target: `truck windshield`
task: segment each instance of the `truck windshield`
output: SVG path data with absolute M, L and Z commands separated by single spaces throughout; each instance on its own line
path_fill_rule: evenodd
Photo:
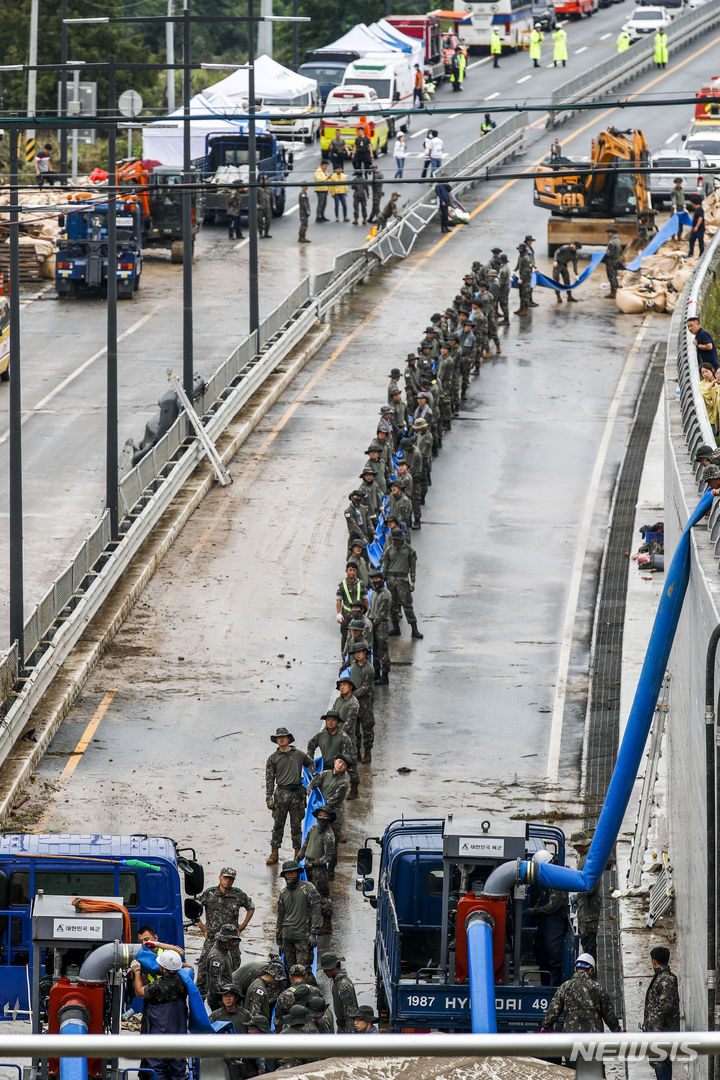
M 112 871 L 36 870 L 34 877 L 34 892 L 41 890 L 50 895 L 99 896 L 115 896 L 115 876 Z M 30 892 L 30 871 L 15 871 L 11 874 L 10 885 L 10 906 L 28 907 L 32 899 Z M 125 905 L 130 908 L 137 907 L 139 900 L 137 876 L 131 872 L 119 872 L 119 889 Z
M 716 139 L 694 139 L 692 142 L 688 141 L 686 145 L 688 149 L 696 152 L 700 152 L 714 156 L 720 155 L 720 138 Z
M 391 83 L 389 79 L 378 79 L 363 77 L 352 77 L 345 80 L 345 85 L 357 85 L 368 86 L 376 91 L 378 98 L 382 100 L 388 100 L 391 95 Z
M 341 84 L 345 68 L 344 66 L 340 66 L 326 67 L 309 63 L 301 65 L 298 73 L 314 79 L 321 85 L 335 87 Z
M 262 99 L 263 106 L 284 106 L 290 108 L 301 108 L 309 106 L 311 102 L 309 93 L 305 93 L 297 96 L 291 99 L 281 98 L 266 97 Z

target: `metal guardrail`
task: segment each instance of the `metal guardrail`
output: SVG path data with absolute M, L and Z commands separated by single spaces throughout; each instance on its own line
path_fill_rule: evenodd
M 655 802 L 654 793 L 668 709 L 670 674 L 666 672 L 661 693 L 656 706 L 651 731 L 649 744 L 645 759 L 645 768 L 634 828 L 626 880 L 628 885 L 635 888 L 641 885 L 643 862 L 647 849 L 649 828 L 652 808 Z
M 556 127 L 574 114 L 574 110 L 569 109 L 558 112 L 551 111 L 553 104 L 560 104 L 588 102 L 629 81 L 654 65 L 654 48 L 649 36 L 638 41 L 624 52 L 613 56 L 581 75 L 562 84 L 553 91 L 551 98 L 549 127 Z M 710 4 L 705 8 L 690 10 L 672 21 L 667 33 L 669 52 L 674 47 L 689 42 L 720 21 L 720 5 Z

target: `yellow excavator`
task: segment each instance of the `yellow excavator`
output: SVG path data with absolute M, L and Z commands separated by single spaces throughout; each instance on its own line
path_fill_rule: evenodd
M 644 135 L 639 129 L 621 131 L 610 127 L 593 140 L 591 157 L 582 159 L 565 157 L 557 139 L 549 155 L 539 168 L 534 183 L 534 204 L 548 209 L 552 212 L 548 224 L 548 254 L 552 256 L 560 245 L 576 240 L 589 245 L 603 245 L 607 242 L 606 227 L 614 224 L 624 245 L 635 241 L 644 246 L 656 230 L 650 193 L 648 173 L 618 171 L 629 164 L 645 166 L 649 163 L 649 151 Z

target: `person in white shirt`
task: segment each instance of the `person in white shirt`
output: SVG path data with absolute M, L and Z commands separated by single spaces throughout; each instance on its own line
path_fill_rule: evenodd
M 437 170 L 441 165 L 444 151 L 444 144 L 436 131 L 431 141 L 430 152 L 431 175 L 434 176 Z
M 424 159 L 421 177 L 425 178 L 430 167 L 430 160 L 432 140 L 436 133 L 434 130 L 430 129 L 424 137 L 423 146 Z
M 407 150 L 404 133 L 400 132 L 397 136 L 394 146 L 393 153 L 396 163 L 396 171 L 393 178 L 402 178 Z

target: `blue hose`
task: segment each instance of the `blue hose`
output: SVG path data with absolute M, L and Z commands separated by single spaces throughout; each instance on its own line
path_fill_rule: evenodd
M 68 1058 L 60 1057 L 59 1062 L 59 1074 L 60 1080 L 87 1080 L 87 1058 Z M 68 1015 L 66 1019 L 60 1018 L 59 1030 L 61 1035 L 86 1035 L 88 1031 L 87 1022 L 81 1013 L 85 1011 L 71 1006 L 68 1010 Z
M 582 871 L 546 863 L 521 862 L 518 874 L 518 881 L 535 880 L 542 886 L 564 891 L 586 892 L 592 888 L 604 870 L 620 829 L 642 758 L 678 623 L 689 579 L 691 558 L 690 530 L 709 510 L 712 504 L 712 493 L 707 489 L 692 513 L 680 538 L 669 569 L 629 717 L 605 799 L 591 845 Z
M 466 923 L 467 945 L 469 968 L 471 1027 L 472 1033 L 497 1033 L 495 994 L 493 944 L 493 919 L 486 911 L 473 911 L 468 917 Z

